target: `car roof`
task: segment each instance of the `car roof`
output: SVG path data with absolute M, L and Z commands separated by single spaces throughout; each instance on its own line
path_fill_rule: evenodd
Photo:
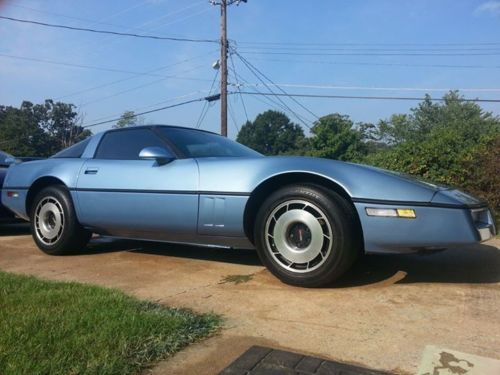
M 174 128 L 186 130 L 202 132 L 212 134 L 219 135 L 217 133 L 201 129 L 177 125 L 154 124 L 153 124 L 150 124 L 146 125 L 140 125 L 121 128 L 110 129 L 105 131 L 105 133 L 119 131 L 124 131 L 134 129 L 141 129 L 168 128 Z

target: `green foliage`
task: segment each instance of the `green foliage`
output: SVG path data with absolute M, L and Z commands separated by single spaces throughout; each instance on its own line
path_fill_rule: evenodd
M 214 332 L 220 324 L 220 318 L 211 314 L 197 315 L 189 311 L 170 308 L 153 303 L 140 301 L 116 290 L 81 284 L 43 281 L 31 277 L 0 273 L 0 373 L 5 375 L 14 374 L 125 374 L 138 373 L 155 362 L 178 351 L 187 345 Z
M 134 111 L 125 111 L 117 122 L 113 127 L 114 128 L 121 128 L 133 126 L 141 125 L 144 123 L 144 119 L 140 116 L 136 116 Z
M 287 153 L 299 152 L 304 146 L 305 137 L 302 129 L 299 125 L 292 123 L 288 117 L 284 114 L 276 111 L 269 110 L 259 114 L 253 122 L 247 122 L 240 130 L 236 140 L 241 143 L 257 151 L 266 155 L 275 155 Z
M 499 190 L 500 184 L 500 134 L 497 134 L 496 136 L 483 144 L 480 144 L 471 150 L 468 157 L 461 161 L 462 169 L 462 174 L 459 175 L 457 180 L 471 193 L 486 199 L 494 210 L 497 216 L 497 229 L 500 222 L 500 194 Z
M 8 106 L 0 106 L 0 149 L 17 156 L 48 156 L 77 142 L 89 136 L 91 132 L 82 128 L 79 124 L 80 120 L 74 105 L 47 100 L 42 104 L 36 104 L 26 101 L 21 104 L 20 108 Z
M 498 211 L 499 192 L 495 187 L 495 178 L 498 183 L 498 166 L 495 171 L 494 165 L 499 163 L 498 154 L 496 159 L 479 162 L 496 154 L 492 148 L 500 133 L 500 119 L 481 109 L 477 104 L 463 101 L 457 92 L 451 92 L 444 96 L 445 101 L 441 104 L 432 103 L 429 97 L 412 110 L 410 115 L 394 115 L 387 121 L 380 121 L 378 128 L 378 137 L 393 146 L 370 155 L 365 159 L 366 163 L 423 177 L 433 181 L 469 190 L 495 204 Z
M 354 161 L 359 160 L 367 153 L 367 146 L 363 141 L 363 132 L 366 131 L 366 123 L 361 130 L 354 128 L 354 124 L 348 116 L 337 114 L 331 114 L 321 118 L 315 123 L 311 129 L 312 136 L 309 139 L 309 149 L 308 154 L 318 157 L 349 161 Z

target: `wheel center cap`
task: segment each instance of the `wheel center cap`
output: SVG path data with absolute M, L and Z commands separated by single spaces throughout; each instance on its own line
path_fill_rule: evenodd
M 287 235 L 287 239 L 290 245 L 298 249 L 303 249 L 307 248 L 310 244 L 312 240 L 312 236 L 311 231 L 308 226 L 303 223 L 295 223 L 289 226 Z

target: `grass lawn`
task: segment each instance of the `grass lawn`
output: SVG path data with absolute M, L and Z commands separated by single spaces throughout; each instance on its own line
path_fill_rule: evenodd
M 211 334 L 220 326 L 220 318 L 215 315 L 198 315 L 186 310 L 173 309 L 153 303 L 140 301 L 119 291 L 84 284 L 44 281 L 31 277 L 0 272 L 0 374 L 126 374 L 135 373 L 176 352 L 188 344 Z

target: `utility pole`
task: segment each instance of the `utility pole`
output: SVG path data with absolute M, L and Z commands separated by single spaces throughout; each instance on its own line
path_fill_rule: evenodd
M 227 138 L 227 79 L 228 75 L 227 66 L 227 54 L 228 50 L 227 39 L 227 0 L 221 0 L 220 6 L 221 10 L 221 64 L 220 62 L 221 70 L 221 85 L 220 89 L 221 97 L 221 135 Z
M 221 135 L 227 137 L 227 94 L 228 92 L 227 87 L 228 83 L 227 81 L 228 77 L 227 60 L 228 51 L 227 28 L 227 6 L 236 3 L 237 6 L 242 2 L 247 2 L 247 0 L 212 0 L 209 2 L 213 5 L 220 5 L 221 23 L 221 38 L 220 45 L 221 43 L 220 66 L 220 89 L 221 111 Z

